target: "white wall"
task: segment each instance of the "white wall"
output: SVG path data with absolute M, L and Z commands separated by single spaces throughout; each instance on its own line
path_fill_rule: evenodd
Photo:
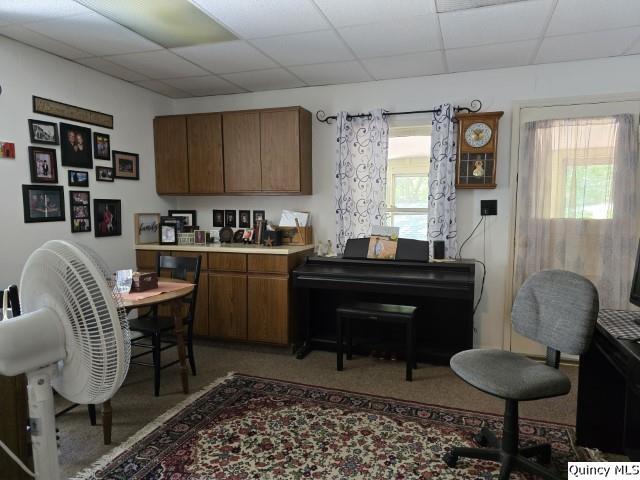
M 320 109 L 332 114 L 339 110 L 358 112 L 378 107 L 394 111 L 425 109 L 446 101 L 466 106 L 474 97 L 482 100 L 484 111 L 504 110 L 505 114 L 500 123 L 497 175 L 498 189 L 489 191 L 471 190 L 458 192 L 458 235 L 461 242 L 479 219 L 480 199 L 498 199 L 498 216 L 489 218 L 487 225 L 486 261 L 488 268 L 484 297 L 476 315 L 476 346 L 502 346 L 505 288 L 509 276 L 508 269 L 510 240 L 509 233 L 511 210 L 510 158 L 512 102 L 516 100 L 632 92 L 637 91 L 640 72 L 640 55 L 596 60 L 483 71 L 355 84 L 285 90 L 203 98 L 175 100 L 173 113 L 186 113 L 299 105 L 313 112 Z M 335 128 L 313 120 L 313 197 L 178 197 L 179 208 L 198 209 L 198 222 L 203 229 L 211 226 L 211 209 L 267 209 L 267 219 L 278 221 L 281 208 L 305 209 L 312 212 L 316 238 L 333 239 L 335 234 L 333 190 L 334 186 Z M 464 256 L 482 258 L 482 229 L 465 247 Z M 480 285 L 480 268 L 478 268 L 478 293 Z
M 70 239 L 87 244 L 100 253 L 113 269 L 134 266 L 133 212 L 164 212 L 176 201 L 161 198 L 155 194 L 155 177 L 152 122 L 153 116 L 170 111 L 172 101 L 162 96 L 0 36 L 0 83 L 2 90 L 0 97 L 0 141 L 14 142 L 16 146 L 16 160 L 0 159 L 0 287 L 19 281 L 22 268 L 29 254 L 47 239 Z M 55 122 L 80 123 L 32 113 L 32 94 L 114 115 L 114 130 L 87 125 L 91 129 L 111 134 L 111 148 L 140 154 L 140 181 L 118 180 L 113 183 L 95 182 L 95 172 L 90 172 L 89 189 L 92 198 L 122 199 L 122 237 L 95 238 L 94 232 L 70 234 L 67 168 L 60 165 L 60 148 L 57 147 L 59 185 L 64 185 L 66 221 L 24 224 L 21 185 L 30 183 L 28 156 L 29 136 L 27 119 L 34 118 Z M 110 162 L 94 160 L 94 165 L 110 166 Z

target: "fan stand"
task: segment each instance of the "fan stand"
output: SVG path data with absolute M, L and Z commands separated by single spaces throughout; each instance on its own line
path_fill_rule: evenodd
M 41 369 L 27 373 L 28 384 L 27 388 L 30 420 L 29 420 L 34 463 L 35 478 L 39 480 L 52 479 L 59 479 L 60 475 L 58 459 L 58 452 L 56 435 L 53 393 L 51 382 L 55 367 L 51 365 Z

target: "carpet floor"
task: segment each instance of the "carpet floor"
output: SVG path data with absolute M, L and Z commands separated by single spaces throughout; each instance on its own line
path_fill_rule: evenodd
M 370 357 L 356 357 L 345 365 L 345 371 L 335 371 L 335 353 L 315 351 L 303 360 L 298 360 L 286 350 L 227 344 L 206 343 L 196 344 L 197 377 L 190 377 L 191 392 L 194 392 L 232 371 L 246 374 L 302 383 L 431 404 L 497 414 L 502 414 L 504 406 L 501 401 L 477 391 L 457 378 L 448 367 L 420 364 L 412 382 L 404 382 L 404 362 L 379 361 Z M 176 367 L 163 370 L 160 397 L 153 397 L 152 369 L 143 367 L 133 366 L 123 386 L 112 401 L 113 411 L 113 443 L 109 447 L 102 444 L 102 426 L 90 426 L 86 408 L 80 407 L 58 418 L 57 425 L 60 430 L 61 463 L 64 479 L 88 466 L 166 411 L 185 399 L 181 389 L 179 372 Z M 575 422 L 577 382 L 577 367 L 563 366 L 573 385 L 571 393 L 565 397 L 522 403 L 520 411 L 523 418 L 570 424 Z M 57 408 L 62 409 L 65 403 L 59 400 Z M 166 360 L 171 360 L 171 354 L 167 351 Z

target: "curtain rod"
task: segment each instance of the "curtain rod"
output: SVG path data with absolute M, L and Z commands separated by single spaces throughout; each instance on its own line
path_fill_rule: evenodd
M 460 112 L 475 113 L 481 110 L 482 104 L 480 100 L 476 99 L 471 102 L 470 107 L 464 107 L 458 106 L 454 107 L 455 112 Z M 439 112 L 439 109 L 432 110 L 422 110 L 398 112 L 392 112 L 384 111 L 383 115 L 387 116 L 415 114 L 422 113 L 432 113 Z M 326 116 L 326 113 L 322 110 L 318 110 L 316 113 L 316 119 L 320 122 L 330 124 L 337 119 L 337 115 L 330 116 Z M 351 120 L 353 118 L 361 118 L 366 117 L 371 118 L 371 113 L 359 113 L 357 114 L 347 114 L 347 120 Z

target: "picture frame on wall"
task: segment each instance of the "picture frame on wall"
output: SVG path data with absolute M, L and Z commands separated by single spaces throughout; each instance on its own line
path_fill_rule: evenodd
M 183 227 L 188 227 L 187 230 L 193 229 L 193 227 L 198 225 L 197 222 L 197 214 L 196 210 L 169 210 L 167 214 L 171 217 L 184 217 L 183 223 Z
M 60 123 L 61 151 L 61 162 L 63 166 L 77 167 L 90 169 L 93 168 L 93 158 L 91 140 L 91 129 L 81 126 L 64 123 Z
M 214 209 L 213 212 L 213 227 L 224 227 L 225 215 L 225 214 L 224 210 L 220 210 Z
M 159 240 L 160 217 L 161 218 L 160 213 L 136 213 L 134 216 L 134 224 L 135 240 L 136 244 L 157 244 Z
M 238 224 L 239 228 L 250 228 L 251 226 L 251 214 L 250 210 L 239 210 L 238 219 Z
M 236 214 L 236 210 L 225 210 L 225 227 L 229 227 L 233 228 L 237 227 Z
M 112 160 L 113 162 L 112 167 L 114 171 L 114 178 L 134 180 L 139 180 L 139 154 L 119 151 L 112 151 Z
M 89 187 L 89 172 L 87 171 L 68 170 L 68 185 L 71 187 Z
M 23 200 L 24 218 L 25 223 L 47 222 L 58 221 L 65 221 L 64 190 L 62 186 L 36 185 L 22 185 Z
M 57 167 L 56 150 L 54 149 L 39 147 L 29 147 L 29 159 L 31 178 L 31 183 L 58 183 L 58 174 Z
M 59 145 L 58 127 L 56 123 L 33 119 L 28 120 L 30 139 L 31 143 L 45 144 L 50 145 Z
M 265 220 L 265 210 L 253 210 L 253 226 L 256 227 L 258 223 L 258 221 L 260 221 L 264 222 Z
M 106 167 L 96 166 L 95 170 L 96 174 L 96 181 L 107 182 L 114 182 L 114 178 L 113 169 L 110 167 Z
M 91 220 L 90 197 L 90 191 L 84 191 L 70 190 L 69 192 L 71 225 L 71 233 L 82 233 L 91 231 Z
M 99 237 L 120 236 L 122 233 L 121 210 L 121 201 L 118 199 L 94 199 L 93 204 L 94 210 L 95 236 Z
M 107 161 L 111 160 L 110 135 L 93 131 L 93 144 L 94 158 Z

